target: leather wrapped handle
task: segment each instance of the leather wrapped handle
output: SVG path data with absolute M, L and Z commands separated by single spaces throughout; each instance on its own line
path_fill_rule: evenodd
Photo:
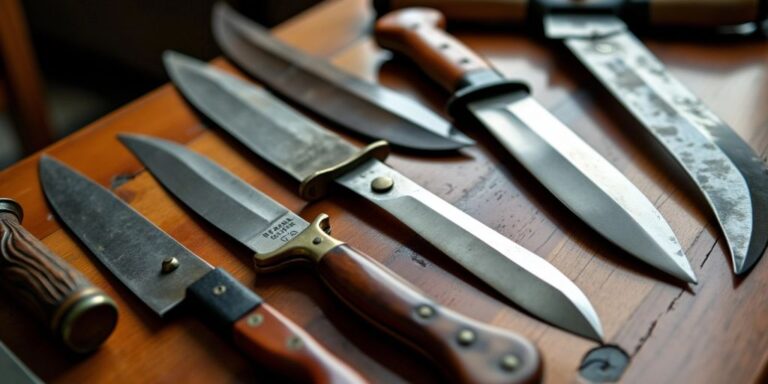
M 282 315 L 266 303 L 262 303 L 255 309 L 234 323 L 234 337 L 235 343 L 257 361 L 286 376 L 298 382 L 309 382 L 323 384 L 341 384 L 366 383 L 365 379 L 328 351 L 297 325 Z
M 12 297 L 23 303 L 40 318 L 65 345 L 74 352 L 85 353 L 95 350 L 107 339 L 116 326 L 118 315 L 117 307 L 113 300 L 98 288 L 94 286 L 81 274 L 55 255 L 41 242 L 21 226 L 23 212 L 21 206 L 11 199 L 0 199 L 0 283 Z
M 414 287 L 368 256 L 342 243 L 329 251 L 319 261 L 318 268 L 320 275 L 331 289 L 344 301 L 373 323 L 404 341 L 434 360 L 442 369 L 447 379 L 462 383 L 530 383 L 539 381 L 541 369 L 540 359 L 536 348 L 529 341 L 514 333 L 473 320 L 431 301 Z
M 410 58 L 434 80 L 447 90 L 453 92 L 459 89 L 463 80 L 472 72 L 487 71 L 491 69 L 489 64 L 455 38 L 445 32 L 445 17 L 437 10 L 426 8 L 410 8 L 388 13 L 375 24 L 375 39 L 381 47 Z

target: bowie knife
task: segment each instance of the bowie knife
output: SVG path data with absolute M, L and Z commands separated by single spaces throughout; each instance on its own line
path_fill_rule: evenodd
M 431 193 L 383 163 L 389 152 L 386 142 L 376 142 L 361 150 L 309 120 L 256 85 L 243 81 L 194 59 L 169 51 L 165 56 L 166 69 L 177 88 L 196 109 L 251 150 L 302 183 L 299 189 L 301 196 L 309 200 L 321 198 L 333 184 L 348 189 L 388 212 L 458 263 L 527 311 L 543 320 L 574 333 L 597 340 L 602 338 L 601 325 L 593 307 L 581 290 L 555 267 Z
M 214 6 L 213 19 L 213 30 L 216 41 L 227 57 L 276 93 L 347 129 L 370 138 L 386 140 L 396 146 L 421 152 L 455 150 L 475 143 L 442 118 L 420 104 L 386 88 L 361 80 L 317 58 L 313 58 L 274 39 L 267 30 L 239 14 L 223 2 Z
M 520 15 L 519 20 L 538 20 L 547 38 L 563 41 L 581 62 L 681 165 L 703 195 L 714 214 L 725 237 L 735 274 L 747 273 L 762 256 L 768 244 L 768 169 L 758 154 L 723 121 L 669 73 L 661 62 L 630 32 L 627 23 L 636 28 L 651 24 L 656 26 L 713 27 L 745 23 L 749 25 L 760 23 L 768 13 L 768 2 L 756 0 L 716 0 L 699 2 L 675 0 L 628 1 L 602 0 L 596 1 L 508 0 L 491 2 L 497 7 L 497 14 Z M 430 5 L 442 10 L 445 6 L 456 18 L 463 18 L 457 9 L 475 9 L 475 16 L 485 15 L 476 2 L 467 0 L 432 1 L 426 0 L 396 0 L 391 2 L 379 1 L 381 7 L 401 7 L 407 5 Z
M 120 139 L 170 192 L 203 217 L 253 251 L 256 271 L 269 271 L 297 262 L 308 262 L 315 265 L 317 272 L 332 291 L 366 319 L 435 360 L 448 378 L 455 382 L 468 383 L 537 383 L 540 370 L 538 354 L 530 342 L 513 333 L 475 321 L 439 305 L 369 256 L 330 236 L 330 226 L 327 215 L 320 215 L 311 224 L 208 159 L 172 142 L 135 135 L 121 135 Z
M 159 316 L 163 316 L 182 302 L 186 302 L 202 314 L 209 316 L 217 325 L 230 334 L 236 344 L 256 361 L 287 377 L 304 382 L 310 381 L 326 383 L 361 383 L 365 382 L 357 373 L 329 352 L 302 329 L 277 311 L 223 270 L 213 267 L 170 237 L 109 191 L 56 160 L 44 155 L 40 161 L 40 175 L 45 195 L 58 216 L 105 267 Z
M 651 202 L 620 172 L 604 158 L 533 99 L 526 85 L 522 82 L 506 80 L 485 61 L 444 31 L 445 19 L 438 11 L 425 8 L 412 8 L 393 12 L 380 19 L 376 26 L 376 41 L 383 47 L 408 56 L 444 88 L 455 93 L 448 110 L 459 121 L 472 121 L 486 129 L 551 192 L 569 209 L 606 238 L 637 258 L 683 281 L 696 283 L 696 277 L 671 228 Z

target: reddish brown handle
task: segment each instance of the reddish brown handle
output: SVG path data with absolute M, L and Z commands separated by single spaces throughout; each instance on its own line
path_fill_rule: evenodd
M 324 255 L 319 262 L 318 268 L 322 277 L 334 292 L 354 309 L 378 326 L 403 340 L 433 359 L 442 369 L 448 379 L 464 383 L 531 383 L 539 380 L 541 368 L 538 352 L 531 343 L 514 333 L 473 320 L 447 308 L 439 306 L 378 262 L 346 245 L 339 245 Z
M 438 11 L 426 8 L 410 8 L 389 13 L 376 22 L 375 37 L 378 44 L 382 47 L 410 58 L 434 80 L 450 91 L 456 91 L 467 74 L 471 72 L 490 69 L 489 65 L 481 58 L 456 39 L 444 32 L 446 18 Z
M 367 382 L 359 374 L 328 351 L 297 325 L 282 315 L 266 303 L 262 303 L 255 309 L 234 324 L 234 336 L 236 344 L 247 353 L 258 361 L 280 373 L 299 382 L 309 382 L 326 384 L 359 383 Z
M 102 291 L 94 286 L 81 274 L 55 255 L 43 244 L 21 226 L 22 208 L 11 199 L 0 199 L 0 282 L 10 295 L 22 302 L 50 327 L 55 334 L 67 347 L 76 352 L 83 353 L 92 351 L 102 344 L 112 332 L 116 325 L 118 313 L 114 301 Z

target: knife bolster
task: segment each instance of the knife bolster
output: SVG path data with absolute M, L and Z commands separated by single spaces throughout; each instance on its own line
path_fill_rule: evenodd
M 301 183 L 299 191 L 300 196 L 307 200 L 316 200 L 324 196 L 327 192 L 329 187 L 334 180 L 348 171 L 355 168 L 371 159 L 377 159 L 384 162 L 390 153 L 389 145 L 386 141 L 380 140 L 370 144 L 353 156 L 341 162 L 334 166 L 321 170 L 315 172 L 309 176 Z
M 461 81 L 465 85 L 457 91 L 447 104 L 447 110 L 450 116 L 459 121 L 466 121 L 471 118 L 468 107 L 471 102 L 485 99 L 504 94 L 512 94 L 519 93 L 529 95 L 530 89 L 527 84 L 517 81 L 506 80 L 495 72 L 491 71 L 495 75 L 477 73 L 473 77 L 467 76 Z M 470 73 L 467 75 L 474 75 Z
M 254 262 L 257 272 L 268 272 L 280 269 L 290 264 L 299 262 L 315 264 L 319 262 L 324 255 L 338 246 L 344 243 L 330 236 L 330 224 L 328 215 L 324 214 L 320 214 L 307 228 L 288 242 L 273 252 L 254 255 Z
M 262 303 L 262 299 L 257 294 L 250 290 L 225 271 L 218 268 L 209 272 L 187 288 L 187 299 L 203 313 L 207 314 L 213 325 L 226 332 L 231 332 L 232 325 L 248 313 L 252 311 Z

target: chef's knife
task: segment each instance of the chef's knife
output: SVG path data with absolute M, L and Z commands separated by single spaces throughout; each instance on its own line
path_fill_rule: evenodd
M 113 300 L 100 289 L 96 287 L 84 276 L 56 255 L 22 226 L 23 211 L 21 206 L 12 199 L 0 198 L 0 283 L 9 295 L 21 302 L 43 321 L 61 342 L 72 351 L 79 353 L 91 352 L 98 348 L 112 333 L 117 323 L 118 309 Z
M 603 1 L 577 2 L 533 1 L 528 4 L 529 17 L 540 20 L 545 34 L 549 39 L 560 39 L 609 91 L 667 150 L 685 170 L 705 198 L 715 215 L 725 238 L 736 274 L 743 274 L 750 270 L 762 256 L 768 244 L 768 170 L 764 162 L 747 143 L 668 72 L 660 61 L 629 31 L 625 22 L 617 16 L 626 5 L 643 4 L 649 8 L 651 20 L 663 24 L 673 22 L 686 25 L 745 22 L 765 19 L 768 3 L 755 0 L 716 0 L 704 2 L 652 0 L 648 2 Z M 400 0 L 399 3 L 422 4 L 421 0 Z
M 454 150 L 475 143 L 439 116 L 420 104 L 386 88 L 364 81 L 342 71 L 320 59 L 311 57 L 282 43 L 271 36 L 268 31 L 238 13 L 224 3 L 217 3 L 213 10 L 213 28 L 214 36 L 222 51 L 241 68 L 278 94 L 347 129 L 375 139 L 384 139 L 396 146 L 423 152 Z
M 0 342 L 0 374 L 2 377 L 2 382 L 16 384 L 43 384 L 43 381 L 38 377 L 26 366 L 8 349 L 6 345 Z
M 557 326 L 583 336 L 599 340 L 603 334 L 597 314 L 581 290 L 552 265 L 436 196 L 381 162 L 389 154 L 386 142 L 376 142 L 361 150 L 309 120 L 256 85 L 241 80 L 199 61 L 171 51 L 165 56 L 166 67 L 174 83 L 191 104 L 209 119 L 267 161 L 301 182 L 300 193 L 305 199 L 316 199 L 323 196 L 331 185 L 341 186 L 368 200 L 394 216 L 458 263 L 530 313 Z
M 218 165 L 180 145 L 167 141 L 136 135 L 121 135 L 120 139 L 170 192 L 203 217 L 253 251 L 256 271 L 268 271 L 299 261 L 311 263 L 328 287 L 343 301 L 371 322 L 399 338 L 435 361 L 450 381 L 466 383 L 528 383 L 538 381 L 540 369 L 538 354 L 532 344 L 516 334 L 475 321 L 436 303 L 374 259 L 329 235 L 330 229 L 327 215 L 320 215 L 311 224 Z
M 60 218 L 105 267 L 160 317 L 183 302 L 188 303 L 198 311 L 214 320 L 219 327 L 231 336 L 239 347 L 262 365 L 295 380 L 328 383 L 360 383 L 365 382 L 357 373 L 329 352 L 304 331 L 223 270 L 213 267 L 170 237 L 109 191 L 58 161 L 44 155 L 40 161 L 40 175 L 45 195 Z

